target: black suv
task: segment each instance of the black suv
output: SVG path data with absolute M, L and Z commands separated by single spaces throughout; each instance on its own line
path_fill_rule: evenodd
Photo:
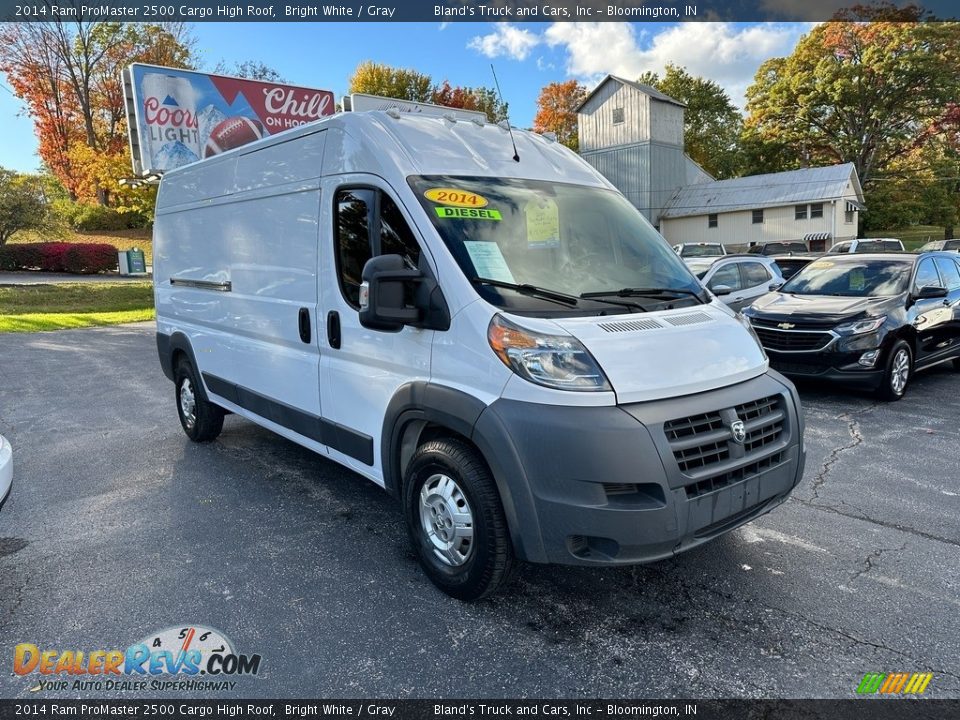
M 918 254 L 863 254 L 825 256 L 809 264 L 776 292 L 762 297 L 744 311 L 758 335 L 774 369 L 796 378 L 822 378 L 875 389 L 884 400 L 900 400 L 914 372 L 951 359 L 956 370 L 960 370 L 960 257 L 956 252 L 930 252 Z

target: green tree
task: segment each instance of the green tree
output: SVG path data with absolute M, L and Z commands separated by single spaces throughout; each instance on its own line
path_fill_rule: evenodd
M 707 171 L 718 178 L 732 177 L 740 171 L 739 140 L 742 128 L 742 117 L 726 92 L 720 85 L 710 80 L 692 75 L 684 68 L 668 63 L 662 77 L 655 73 L 647 72 L 637 80 L 653 87 L 686 105 L 684 117 L 684 143 L 686 153 Z
M 857 7 L 841 16 L 840 20 L 819 25 L 800 40 L 790 57 L 772 59 L 761 66 L 747 94 L 747 127 L 761 139 L 788 144 L 797 163 L 817 165 L 852 161 L 864 185 L 869 187 L 872 177 L 915 149 L 922 130 L 934 125 L 960 90 L 960 23 L 922 22 L 922 11 L 914 7 L 899 9 L 886 5 L 868 8 Z
M 0 167 L 0 246 L 5 245 L 12 235 L 18 231 L 30 229 L 42 229 L 48 226 L 49 222 L 48 206 L 45 200 L 44 187 L 41 179 L 35 176 L 19 174 Z
M 375 95 L 419 102 L 430 102 L 434 90 L 431 77 L 411 69 L 395 68 L 391 66 L 371 61 L 363 61 L 357 67 L 349 80 L 349 92 Z

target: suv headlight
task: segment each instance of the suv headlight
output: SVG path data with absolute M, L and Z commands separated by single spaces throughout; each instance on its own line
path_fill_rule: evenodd
M 506 366 L 523 378 L 537 384 L 556 389 L 579 391 L 608 391 L 612 389 L 603 372 L 593 357 L 577 339 L 571 336 L 542 334 L 521 327 L 496 314 L 491 320 L 488 327 L 488 341 L 491 348 Z
M 844 335 L 860 335 L 878 330 L 886 322 L 886 317 L 870 318 L 840 325 L 835 328 L 835 332 Z

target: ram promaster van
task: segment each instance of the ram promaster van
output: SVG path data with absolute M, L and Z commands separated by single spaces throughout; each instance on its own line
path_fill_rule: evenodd
M 515 130 L 515 151 L 507 126 L 388 112 L 341 113 L 164 174 L 157 201 L 154 248 L 158 354 L 166 376 L 173 381 L 181 425 L 193 441 L 211 441 L 220 433 L 226 411 L 237 414 L 356 471 L 398 497 L 422 566 L 437 587 L 466 601 L 491 593 L 504 582 L 516 562 L 616 565 L 655 561 L 699 545 L 755 518 L 784 501 L 801 477 L 804 458 L 799 400 L 791 383 L 772 370 L 748 323 L 709 293 L 639 212 L 584 160 L 549 138 Z

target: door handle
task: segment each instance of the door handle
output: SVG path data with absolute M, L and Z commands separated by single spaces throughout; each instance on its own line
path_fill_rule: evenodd
M 311 341 L 311 326 L 309 308 L 299 308 L 298 321 L 299 335 L 302 342 L 309 344 Z
M 327 335 L 328 343 L 331 348 L 338 349 L 341 347 L 341 331 L 340 318 L 337 311 L 329 311 L 327 317 Z

